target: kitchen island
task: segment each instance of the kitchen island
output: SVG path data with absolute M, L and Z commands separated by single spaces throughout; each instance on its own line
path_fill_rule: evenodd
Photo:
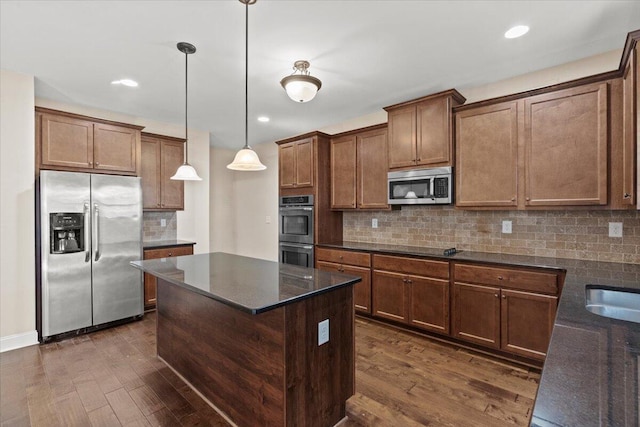
M 359 277 L 322 271 L 223 253 L 211 253 L 153 260 L 131 262 L 133 266 L 158 277 L 157 314 L 157 355 L 231 423 L 240 426 L 270 425 L 277 426 L 333 426 L 345 417 L 345 402 L 354 392 L 354 328 L 353 285 L 360 281 Z M 325 343 L 320 330 L 326 319 L 328 331 Z

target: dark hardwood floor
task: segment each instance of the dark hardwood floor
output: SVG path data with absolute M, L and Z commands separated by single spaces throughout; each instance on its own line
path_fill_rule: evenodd
M 155 356 L 155 313 L 150 313 L 141 321 L 55 343 L 29 347 L 0 354 L 0 420 L 2 426 L 228 426 L 225 421 Z M 527 424 L 540 375 L 524 368 L 358 318 L 356 322 L 356 394 L 348 402 L 349 419 L 341 426 L 491 426 Z

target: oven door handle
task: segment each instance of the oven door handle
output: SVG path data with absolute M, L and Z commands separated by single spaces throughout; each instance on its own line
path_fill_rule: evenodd
M 311 211 L 314 209 L 311 207 L 279 207 L 280 211 L 287 211 L 298 210 Z
M 306 249 L 307 250 L 313 249 L 313 245 L 300 245 L 292 244 L 280 243 L 280 246 L 283 248 Z

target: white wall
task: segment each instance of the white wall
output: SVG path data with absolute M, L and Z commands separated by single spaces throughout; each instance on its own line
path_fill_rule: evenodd
M 0 314 L 0 352 L 37 343 L 37 334 L 35 327 L 35 239 L 34 140 L 34 77 L 0 69 L 0 243 Z
M 184 186 L 185 192 L 184 211 L 177 212 L 177 238 L 196 242 L 194 253 L 209 253 L 209 185 L 210 181 L 209 170 L 209 133 L 189 128 L 189 162 L 197 171 L 203 181 L 186 181 Z M 62 103 L 41 98 L 37 98 L 35 102 L 37 106 L 70 112 L 97 118 L 144 126 L 143 131 L 167 136 L 184 137 L 184 126 L 154 121 L 140 117 L 133 116 L 87 107 Z
M 278 225 L 277 221 L 278 207 L 278 178 L 277 145 L 273 143 L 266 143 L 253 146 L 261 161 L 268 168 L 264 171 L 250 172 L 231 171 L 225 167 L 231 162 L 236 152 L 231 150 L 216 148 L 211 149 L 211 174 L 212 178 L 211 195 L 211 245 L 212 250 L 276 261 L 278 260 Z

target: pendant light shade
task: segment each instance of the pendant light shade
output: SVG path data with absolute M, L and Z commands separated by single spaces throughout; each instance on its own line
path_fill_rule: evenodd
M 196 181 L 201 181 L 202 179 L 198 175 L 194 167 L 188 163 L 188 105 L 188 55 L 195 53 L 196 49 L 194 45 L 184 42 L 177 43 L 178 50 L 185 54 L 185 156 L 183 165 L 180 166 L 174 175 L 170 178 L 171 180 Z
M 245 5 L 245 143 L 243 147 L 236 155 L 232 163 L 227 165 L 228 169 L 240 171 L 256 171 L 265 170 L 266 166 L 260 162 L 259 158 L 256 152 L 252 150 L 248 143 L 248 6 L 255 3 L 257 0 L 238 0 Z
M 320 89 L 322 84 L 320 80 L 310 75 L 308 70 L 310 63 L 305 60 L 299 60 L 294 63 L 294 74 L 291 75 L 284 78 L 280 82 L 289 97 L 294 101 L 303 103 L 312 100 Z

